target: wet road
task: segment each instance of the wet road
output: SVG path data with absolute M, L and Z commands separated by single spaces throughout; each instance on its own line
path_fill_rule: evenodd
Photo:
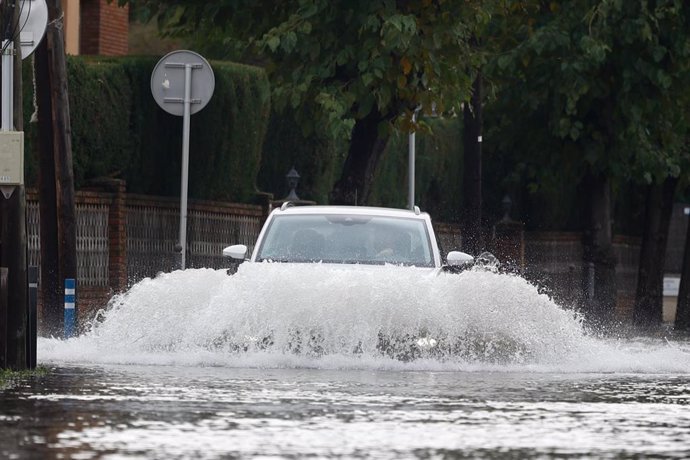
M 0 391 L 0 458 L 79 459 L 278 458 L 689 458 L 690 450 L 690 342 L 683 340 L 602 338 L 585 330 L 575 310 L 560 306 L 520 277 L 483 271 L 467 271 L 457 275 L 424 277 L 402 266 L 368 272 L 321 265 L 290 267 L 285 264 L 244 264 L 231 278 L 222 270 L 199 269 L 172 273 L 141 281 L 124 294 L 115 297 L 86 334 L 66 341 L 41 339 L 38 344 L 39 362 L 51 368 L 49 374 Z M 414 344 L 438 339 L 454 345 L 410 361 L 392 359 L 379 349 L 381 335 Z
M 690 376 L 665 374 L 606 374 L 594 373 L 421 371 L 361 369 L 259 369 L 193 366 L 108 366 L 61 366 L 52 369 L 48 375 L 0 392 L 0 457 L 7 458 L 351 458 L 582 458 L 628 458 L 644 456 L 659 458 L 685 458 L 690 456 Z

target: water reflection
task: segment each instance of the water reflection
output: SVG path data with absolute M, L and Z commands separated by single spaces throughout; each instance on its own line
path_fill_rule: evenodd
M 372 457 L 385 458 L 455 456 L 490 458 L 504 456 L 535 457 L 553 456 L 574 457 L 589 456 L 615 458 L 633 456 L 683 457 L 690 454 L 685 441 L 690 438 L 690 379 L 687 375 L 577 374 L 474 372 L 393 372 L 372 370 L 256 369 L 150 366 L 106 366 L 98 367 L 59 367 L 41 381 L 28 381 L 1 394 L 0 456 L 9 457 L 132 458 L 305 457 Z

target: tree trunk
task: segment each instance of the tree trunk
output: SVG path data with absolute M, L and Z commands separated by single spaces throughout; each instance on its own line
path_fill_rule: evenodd
M 464 106 L 463 121 L 463 139 L 464 153 L 463 186 L 462 233 L 463 251 L 477 255 L 483 249 L 482 226 L 482 132 L 482 76 L 480 72 L 473 83 L 473 93 L 469 102 Z
M 683 331 L 690 332 L 690 225 L 689 223 L 686 233 L 685 245 L 682 269 L 677 306 L 674 329 L 678 331 Z
M 341 204 L 354 205 L 367 204 L 372 185 L 378 165 L 383 155 L 389 136 L 381 133 L 379 128 L 382 123 L 389 121 L 390 117 L 386 117 L 380 114 L 375 108 L 365 118 L 357 120 L 354 127 L 347 157 L 340 178 L 333 187 L 330 198 L 330 204 Z
M 49 22 L 44 39 L 36 51 L 35 66 L 38 107 L 39 153 L 39 172 L 41 259 L 41 290 L 43 302 L 43 333 L 60 337 L 63 332 L 63 306 L 62 297 L 64 278 L 76 278 L 76 242 L 74 188 L 72 165 L 71 136 L 63 30 L 64 26 L 60 0 L 48 0 Z
M 633 317 L 633 324 L 640 329 L 652 329 L 661 325 L 663 309 L 663 282 L 666 248 L 676 186 L 679 179 L 671 177 L 667 177 L 663 184 L 653 184 L 648 187 L 646 198 L 645 223 L 640 253 L 637 285 Z
M 612 241 L 611 218 L 611 198 L 610 183 L 606 175 L 589 173 L 585 180 L 588 192 L 589 222 L 585 238 L 584 258 L 585 264 L 586 294 L 585 311 L 588 319 L 595 325 L 607 325 L 613 321 L 616 303 L 616 282 L 615 269 L 616 261 Z

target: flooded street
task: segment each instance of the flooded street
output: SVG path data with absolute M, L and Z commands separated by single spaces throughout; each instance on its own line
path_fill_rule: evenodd
M 50 370 L 46 376 L 25 380 L 0 392 L 0 458 L 506 458 L 687 458 L 690 453 L 690 346 L 685 340 L 612 338 L 600 339 L 585 330 L 576 314 L 555 304 L 521 278 L 493 273 L 476 273 L 426 278 L 395 270 L 371 274 L 336 273 L 338 277 L 323 277 L 326 266 L 289 273 L 281 267 L 250 267 L 229 278 L 223 271 L 191 270 L 144 281 L 113 301 L 85 335 L 70 340 L 40 339 L 38 360 Z M 390 337 L 403 337 L 399 343 L 417 350 L 413 360 L 388 355 L 382 344 L 392 344 Z M 419 351 L 433 339 L 437 346 Z
M 640 456 L 687 458 L 690 453 L 690 379 L 687 375 L 581 374 L 530 373 L 285 369 L 245 369 L 204 367 L 132 366 L 108 366 L 100 367 L 59 367 L 39 382 L 28 383 L 1 394 L 0 456 L 4 458 L 171 458 L 302 457 L 436 458 L 441 457 L 493 458 L 500 457 L 577 457 L 618 458 Z

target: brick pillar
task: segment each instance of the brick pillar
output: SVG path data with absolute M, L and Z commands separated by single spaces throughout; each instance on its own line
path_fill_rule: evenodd
M 80 5 L 81 18 L 80 23 L 80 53 L 86 55 L 107 55 L 114 56 L 127 54 L 128 50 L 129 16 L 129 6 L 119 7 L 116 1 L 100 0 L 81 0 Z
M 524 224 L 520 222 L 512 220 L 510 216 L 512 205 L 512 201 L 507 194 L 502 200 L 502 204 L 504 215 L 502 219 L 494 225 L 492 234 L 491 249 L 493 253 L 498 259 L 504 269 L 515 272 L 523 273 L 525 265 L 525 255 Z
M 113 196 L 109 211 L 109 280 L 110 287 L 113 292 L 120 292 L 127 288 L 127 249 L 126 226 L 126 181 L 114 179 L 111 184 Z
M 492 247 L 493 253 L 498 259 L 503 267 L 509 270 L 521 273 L 524 271 L 525 262 L 524 247 L 525 249 L 524 232 L 524 224 L 519 222 L 508 219 L 504 219 L 494 224 L 492 239 Z

